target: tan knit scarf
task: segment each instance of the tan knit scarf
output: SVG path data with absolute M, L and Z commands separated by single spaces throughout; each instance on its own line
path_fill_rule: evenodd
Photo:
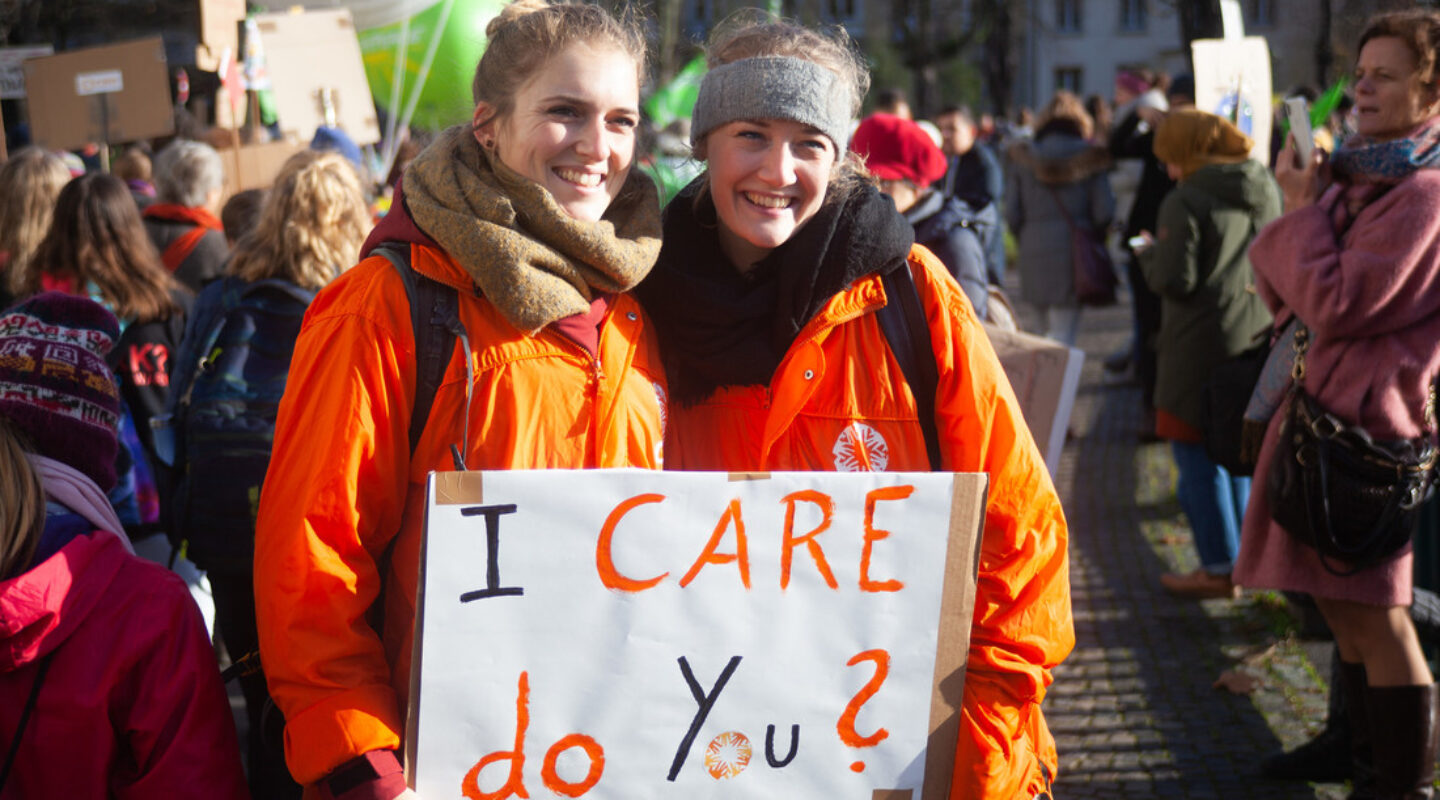
M 558 319 L 588 311 L 595 291 L 620 292 L 629 290 L 650 272 L 659 252 L 661 229 L 658 194 L 648 176 L 633 168 L 620 192 L 599 222 L 579 221 L 568 215 L 543 186 L 513 171 L 480 147 L 468 124 L 447 129 L 408 166 L 404 175 L 404 197 L 415 222 L 467 271 L 486 298 L 517 328 L 533 334 Z

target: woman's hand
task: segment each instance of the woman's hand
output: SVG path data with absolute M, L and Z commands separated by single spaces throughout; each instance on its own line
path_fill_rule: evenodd
M 1320 195 L 1321 170 L 1324 160 L 1324 154 L 1317 148 L 1312 151 L 1309 164 L 1299 164 L 1292 133 L 1287 139 L 1285 147 L 1278 154 L 1275 169 L 1275 178 L 1281 189 L 1284 199 L 1284 210 L 1287 212 L 1313 205 Z

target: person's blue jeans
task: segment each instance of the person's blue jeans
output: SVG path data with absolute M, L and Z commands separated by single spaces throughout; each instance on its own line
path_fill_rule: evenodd
M 1194 541 L 1202 567 L 1212 574 L 1229 574 L 1238 553 L 1241 523 L 1249 497 L 1251 482 L 1250 477 L 1234 477 L 1208 457 L 1202 444 L 1172 441 L 1172 452 L 1179 474 L 1177 493 L 1181 506 L 1191 525 Z

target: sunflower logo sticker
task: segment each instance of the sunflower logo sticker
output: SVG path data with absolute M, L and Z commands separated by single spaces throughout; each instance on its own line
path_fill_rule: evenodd
M 704 763 L 709 774 L 718 781 L 736 776 L 746 768 L 752 756 L 752 747 L 747 737 L 741 733 L 732 731 L 720 734 L 710 742 L 705 752 Z
M 853 421 L 842 429 L 832 450 L 836 470 L 842 472 L 875 472 L 884 471 L 888 464 L 888 444 L 877 430 L 861 422 Z

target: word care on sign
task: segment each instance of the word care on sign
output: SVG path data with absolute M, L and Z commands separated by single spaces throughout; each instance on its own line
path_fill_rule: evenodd
M 780 473 L 739 475 L 625 470 L 434 473 L 430 477 L 407 752 L 412 786 L 421 797 L 484 800 L 533 797 L 938 800 L 947 797 L 953 767 L 987 481 L 984 474 L 878 473 Z

